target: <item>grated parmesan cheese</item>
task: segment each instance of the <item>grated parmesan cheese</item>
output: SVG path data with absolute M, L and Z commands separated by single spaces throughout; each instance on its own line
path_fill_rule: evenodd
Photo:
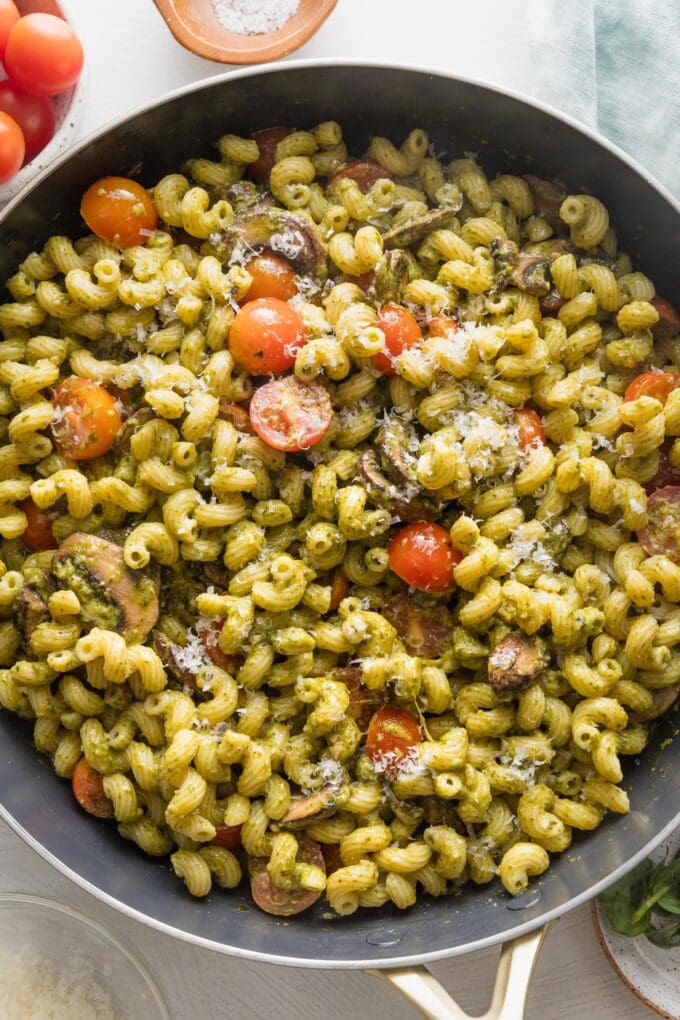
M 92 1020 L 123 1020 L 122 1014 L 115 1008 L 110 996 L 96 979 L 94 965 L 77 953 L 66 968 L 57 968 L 31 945 L 22 945 L 10 951 L 0 952 L 0 1014 L 3 1020 Z
M 229 31 L 242 35 L 252 35 L 277 31 L 298 11 L 299 0 L 213 0 L 213 6 L 219 22 Z

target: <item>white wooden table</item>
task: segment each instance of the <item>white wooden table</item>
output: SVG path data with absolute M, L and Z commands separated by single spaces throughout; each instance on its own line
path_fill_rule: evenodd
M 412 1020 L 415 1012 L 389 987 L 360 973 L 279 968 L 240 961 L 187 946 L 123 916 L 70 883 L 39 858 L 0 821 L 0 889 L 47 896 L 79 909 L 121 936 L 145 957 L 174 1009 L 175 1020 L 210 1020 L 214 1017 L 331 1020 L 353 1016 L 384 1020 Z M 343 0 L 317 35 L 296 55 L 302 57 L 349 57 L 380 61 L 402 61 L 435 69 L 444 68 L 528 93 L 533 91 L 522 0 L 416 0 Z M 80 134 L 88 133 L 107 121 L 179 85 L 224 72 L 226 68 L 191 55 L 174 41 L 150 0 L 71 0 L 86 49 L 90 78 L 90 97 Z M 548 935 L 537 969 L 528 1009 L 528 1020 L 558 1020 L 595 1017 L 640 1020 L 655 1016 L 620 984 L 599 948 L 591 923 L 589 907 L 583 907 L 558 923 Z M 434 965 L 431 969 L 467 1010 L 478 1013 L 487 1007 L 498 952 L 492 950 Z

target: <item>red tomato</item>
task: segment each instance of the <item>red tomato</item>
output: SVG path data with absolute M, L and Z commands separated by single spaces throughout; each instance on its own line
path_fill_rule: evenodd
M 667 486 L 657 490 L 649 497 L 647 505 L 647 524 L 637 535 L 638 540 L 648 555 L 665 555 L 676 564 L 680 564 L 680 486 Z
M 33 13 L 20 18 L 12 27 L 9 33 L 4 59 L 4 63 L 8 76 L 22 88 L 36 95 L 50 96 L 62 92 L 74 85 L 81 73 L 84 60 L 82 45 L 74 32 L 64 19 L 51 14 Z
M 450 336 L 454 333 L 458 332 L 459 327 L 455 320 L 449 316 L 442 313 L 432 318 L 427 326 L 428 334 L 431 337 L 440 337 L 445 338 Z
M 274 152 L 277 144 L 291 132 L 289 128 L 280 126 L 268 128 L 253 132 L 250 137 L 257 142 L 260 154 L 258 160 L 248 166 L 248 171 L 251 177 L 258 183 L 267 183 L 274 161 Z
M 680 385 L 680 374 L 669 371 L 648 371 L 636 376 L 629 384 L 624 395 L 624 401 L 633 401 L 642 396 L 652 397 L 665 404 L 670 393 Z
M 55 132 L 55 112 L 52 102 L 48 97 L 31 95 L 8 80 L 0 83 L 0 111 L 8 115 L 19 125 L 25 141 L 25 162 L 29 161 L 42 150 Z
M 93 459 L 105 453 L 112 447 L 122 423 L 115 399 L 104 387 L 88 379 L 71 376 L 58 385 L 52 398 L 58 412 L 51 428 L 60 453 L 76 461 Z
M 11 28 L 20 19 L 20 14 L 13 0 L 0 0 L 0 59 L 4 58 L 7 42 Z
M 366 744 L 366 752 L 388 779 L 396 779 L 403 761 L 417 744 L 422 742 L 422 732 L 418 720 L 409 712 L 399 707 L 386 705 L 378 709 L 371 719 L 368 729 Z
M 88 188 L 83 197 L 80 212 L 88 227 L 96 236 L 124 248 L 143 243 L 156 227 L 158 217 L 150 195 L 142 185 L 131 179 L 120 177 L 106 177 L 97 181 Z
M 250 301 L 261 298 L 275 298 L 286 302 L 297 293 L 296 276 L 294 269 L 287 260 L 273 253 L 266 252 L 256 256 L 246 263 L 245 267 L 252 277 L 253 281 L 244 300 Z
M 27 519 L 26 529 L 21 537 L 24 544 L 33 551 L 56 549 L 58 545 L 53 535 L 51 519 L 45 512 L 37 507 L 33 500 L 29 497 L 18 504 L 18 509 L 24 513 Z
M 308 449 L 320 441 L 328 431 L 333 415 L 330 396 L 320 383 L 302 384 L 292 375 L 279 380 L 273 380 L 255 391 L 250 402 L 250 415 L 252 424 L 259 437 L 270 447 L 288 452 L 298 452 Z
M 241 825 L 235 826 L 221 826 L 217 827 L 215 836 L 210 842 L 215 845 L 223 847 L 232 850 L 240 849 L 242 845 L 241 838 Z
M 337 568 L 332 577 L 331 586 L 330 611 L 335 611 L 339 606 L 341 601 L 349 595 L 350 589 L 349 581 L 340 568 Z
M 546 444 L 546 435 L 541 417 L 531 408 L 523 407 L 517 409 L 514 413 L 515 421 L 518 427 L 518 440 L 520 448 L 524 452 L 541 447 Z
M 267 860 L 260 858 L 248 858 L 252 896 L 257 906 L 267 913 L 278 916 L 291 916 L 306 910 L 319 899 L 322 893 L 301 888 L 285 890 L 274 885 L 266 869 Z M 298 835 L 299 850 L 298 857 L 300 861 L 318 866 L 325 871 L 325 861 L 319 844 L 305 835 Z
M 650 301 L 657 311 L 661 319 L 668 323 L 674 330 L 680 330 L 680 315 L 672 304 L 664 298 L 659 296 L 656 296 Z
M 114 817 L 113 804 L 105 794 L 103 784 L 103 777 L 90 766 L 83 756 L 75 766 L 72 777 L 72 786 L 75 798 L 81 806 L 89 813 L 101 819 L 110 819 Z
M 673 443 L 673 439 L 666 439 L 659 449 L 659 461 L 657 471 L 653 478 L 648 481 L 644 486 L 648 495 L 659 489 L 680 484 L 680 470 L 673 467 L 670 461 L 670 454 Z
M 10 116 L 0 111 L 0 183 L 4 183 L 14 176 L 21 167 L 24 161 L 25 151 L 25 144 L 22 132 L 18 124 Z
M 237 364 L 253 375 L 279 375 L 291 368 L 294 363 L 297 351 L 306 341 L 304 323 L 299 313 L 284 301 L 272 297 L 259 299 L 246 303 L 236 315 L 229 330 L 228 343 L 229 349 Z
M 219 636 L 224 624 L 224 620 L 219 618 L 211 619 L 200 617 L 197 622 L 196 629 L 199 638 L 208 656 L 215 665 L 230 673 L 234 671 L 235 661 L 233 657 L 223 652 L 219 643 Z
M 377 163 L 370 161 L 352 161 L 339 169 L 328 178 L 327 187 L 331 187 L 335 182 L 341 179 L 347 179 L 355 181 L 362 193 L 366 194 L 379 179 L 391 179 L 391 174 Z
M 407 309 L 400 305 L 388 302 L 381 310 L 378 316 L 377 325 L 383 332 L 385 336 L 386 350 L 376 355 L 372 359 L 373 366 L 385 376 L 395 376 L 394 359 L 405 350 L 414 346 L 422 341 L 422 332 L 415 318 Z
M 453 569 L 463 556 L 453 548 L 449 533 L 445 528 L 437 524 L 422 521 L 409 524 L 397 531 L 388 544 L 388 559 L 391 570 L 409 586 L 422 591 L 437 593 L 451 592 L 457 587 L 452 573 Z
M 220 400 L 219 413 L 220 417 L 231 422 L 238 431 L 243 433 L 254 434 L 247 408 L 243 407 L 241 404 L 222 399 Z

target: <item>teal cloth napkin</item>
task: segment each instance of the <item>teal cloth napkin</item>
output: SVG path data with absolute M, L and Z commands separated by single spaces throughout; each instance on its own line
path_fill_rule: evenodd
M 680 0 L 526 0 L 535 95 L 601 132 L 640 162 L 670 190 L 680 198 Z

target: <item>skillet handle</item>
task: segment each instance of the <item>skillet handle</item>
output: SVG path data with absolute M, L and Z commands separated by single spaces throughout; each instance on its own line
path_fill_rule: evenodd
M 523 1020 L 530 985 L 540 949 L 547 931 L 546 927 L 503 944 L 498 966 L 491 1002 L 488 1010 L 477 1020 Z M 462 1009 L 429 971 L 423 966 L 380 970 L 366 970 L 366 974 L 382 979 L 397 989 L 405 998 L 409 1000 L 426 1020 L 470 1020 L 470 1016 Z

